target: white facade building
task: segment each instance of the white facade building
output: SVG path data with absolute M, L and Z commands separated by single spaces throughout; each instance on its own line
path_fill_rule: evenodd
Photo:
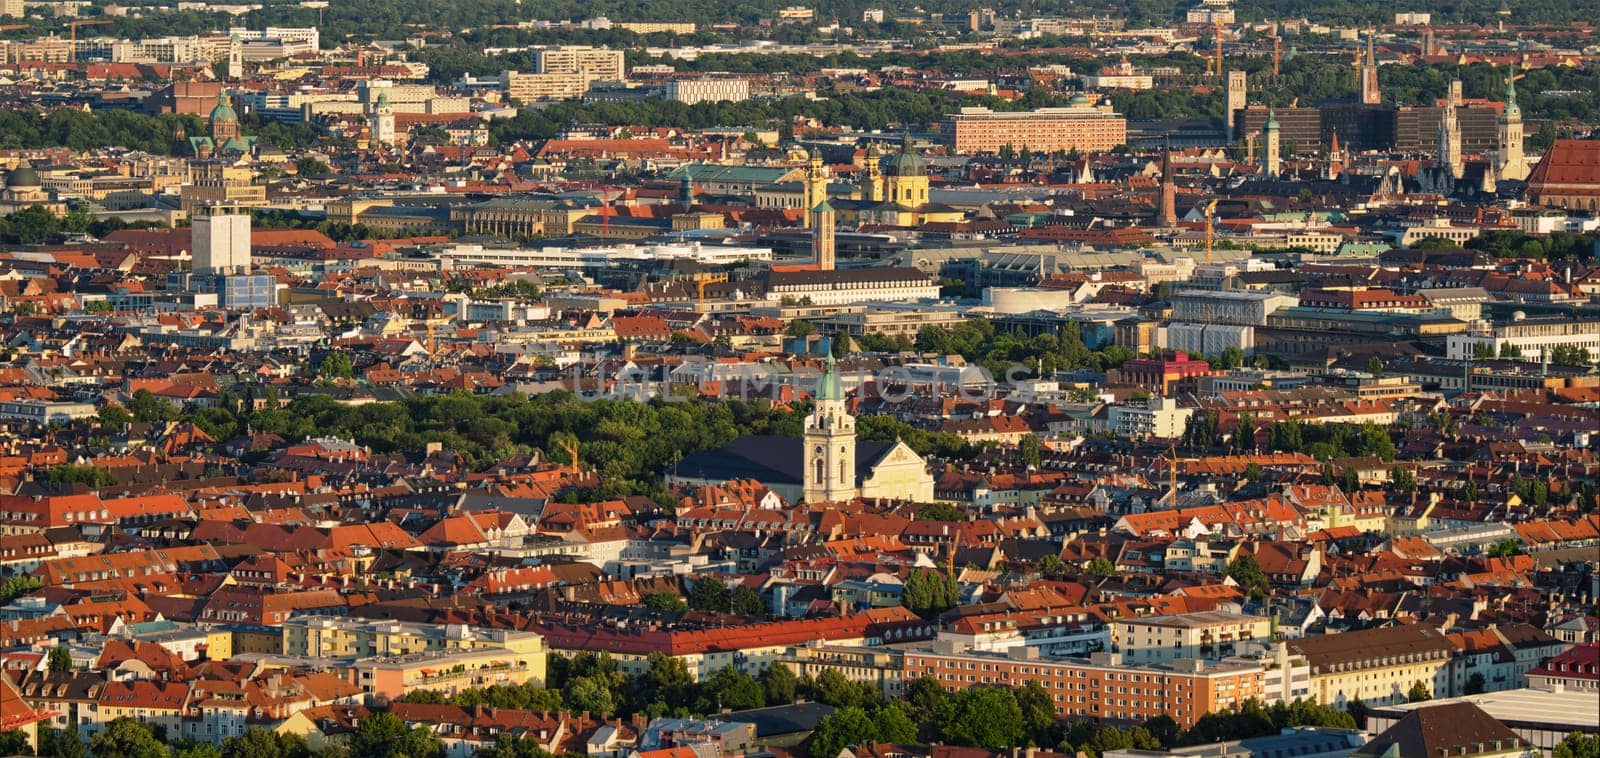
M 248 214 L 222 213 L 209 216 L 198 217 L 193 220 L 192 233 L 192 251 L 195 273 L 203 275 L 218 274 L 249 273 L 252 264 L 250 244 L 251 218 Z

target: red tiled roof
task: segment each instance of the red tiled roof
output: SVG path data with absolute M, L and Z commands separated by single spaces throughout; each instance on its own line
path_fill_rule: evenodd
M 1561 195 L 1584 194 L 1600 195 L 1600 140 L 1557 140 L 1542 158 L 1528 178 L 1530 195 L 1546 193 Z

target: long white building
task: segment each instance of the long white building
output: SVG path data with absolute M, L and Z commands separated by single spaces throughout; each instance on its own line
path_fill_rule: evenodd
M 551 269 L 560 270 L 605 268 L 617 262 L 685 259 L 712 265 L 734 264 L 747 261 L 771 261 L 772 251 L 768 248 L 687 243 L 679 244 L 628 245 L 582 248 L 540 247 L 488 247 L 470 244 L 451 245 L 437 250 L 434 255 L 448 268 L 460 266 L 493 265 L 512 268 Z

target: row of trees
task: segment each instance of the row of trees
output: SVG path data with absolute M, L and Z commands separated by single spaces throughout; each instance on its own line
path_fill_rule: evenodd
M 1169 717 L 1159 717 L 1132 728 L 1098 727 L 1087 721 L 1065 722 L 1057 719 L 1053 696 L 1036 682 L 1027 682 L 1021 688 L 976 687 L 950 693 L 929 677 L 910 682 L 904 700 L 849 703 L 822 720 L 809 746 L 811 758 L 832 758 L 841 748 L 873 742 L 935 742 L 1000 750 L 1023 746 L 1096 754 L 1119 749 L 1158 749 L 1270 735 L 1290 726 L 1322 726 L 1354 729 L 1357 721 L 1349 712 L 1302 700 L 1265 707 L 1250 699 L 1238 710 L 1205 716 L 1186 731 Z
M 1307 454 L 1321 461 L 1328 461 L 1335 458 L 1372 456 L 1391 462 L 1397 454 L 1397 450 L 1386 428 L 1373 422 L 1366 422 L 1359 425 L 1335 423 L 1307 423 L 1293 418 L 1267 425 L 1265 436 L 1258 434 L 1254 420 L 1249 414 L 1240 414 L 1234 434 L 1227 440 L 1230 450 L 1243 453 L 1263 451 Z M 1198 448 L 1221 447 L 1224 443 L 1216 412 L 1201 410 L 1194 413 L 1187 422 L 1181 439 L 1186 446 Z
M 436 736 L 424 729 L 408 729 L 393 715 L 384 714 L 364 721 L 350 738 L 348 746 L 334 744 L 314 752 L 304 739 L 296 735 L 275 733 L 252 726 L 241 735 L 224 738 L 220 743 L 200 742 L 184 738 L 174 739 L 163 729 L 126 717 L 113 720 L 94 734 L 86 744 L 75 730 L 41 729 L 37 754 L 42 758 L 231 758 L 400 758 L 443 758 L 443 749 Z M 31 755 L 19 732 L 0 733 L 0 755 Z M 408 734 L 409 741 L 391 739 L 392 734 Z
M 65 235 L 86 234 L 99 237 L 130 225 L 118 219 L 98 220 L 84 208 L 74 208 L 59 217 L 40 206 L 33 206 L 12 213 L 0 218 L 0 242 L 11 244 L 36 244 L 59 239 Z
M 652 653 L 643 672 L 630 676 L 607 654 L 581 653 L 571 658 L 552 654 L 546 686 L 524 685 L 516 686 L 498 685 L 482 690 L 471 690 L 448 697 L 424 689 L 407 693 L 407 703 L 446 703 L 462 706 L 486 705 L 498 708 L 547 711 L 566 709 L 600 715 L 695 716 L 717 713 L 724 709 L 742 710 L 791 703 L 799 698 L 858 705 L 866 698 L 861 687 L 832 672 L 813 680 L 796 677 L 790 668 L 779 663 L 768 667 L 760 676 L 751 676 L 728 666 L 697 682 L 681 658 Z
M 690 104 L 655 99 L 636 103 L 593 103 L 557 102 L 542 108 L 523 108 L 515 118 L 497 121 L 491 128 L 491 136 L 500 144 L 523 139 L 548 139 L 558 135 L 569 123 L 592 123 L 618 125 L 671 126 L 688 129 L 700 129 L 735 124 L 786 128 L 794 116 L 813 118 L 830 125 L 843 125 L 861 129 L 885 129 L 932 123 L 963 106 L 984 105 L 997 110 L 1017 110 L 1023 105 L 992 97 L 888 87 L 871 92 L 832 92 L 824 99 L 792 97 L 774 101 L 763 100 Z
M 1587 263 L 1595 258 L 1596 244 L 1600 242 L 1600 233 L 1585 233 L 1558 232 L 1547 235 L 1532 235 L 1516 230 L 1489 230 L 1465 243 L 1466 248 L 1485 252 L 1498 258 L 1530 258 L 1561 262 Z
M 70 108 L 60 108 L 47 113 L 31 110 L 0 110 L 0 149 L 20 149 L 65 147 L 78 151 L 94 150 L 112 146 L 161 155 L 172 155 L 178 147 L 175 137 L 179 131 L 191 136 L 207 134 L 208 126 L 201 117 L 191 114 L 168 114 L 150 115 L 128 110 L 108 109 L 87 111 Z M 319 133 L 311 125 L 268 122 L 250 113 L 241 120 L 242 131 L 268 143 L 289 149 L 309 147 L 322 141 Z

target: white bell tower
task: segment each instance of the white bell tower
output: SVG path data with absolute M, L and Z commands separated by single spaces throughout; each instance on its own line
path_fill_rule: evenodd
M 829 356 L 815 396 L 816 408 L 806 421 L 804 436 L 805 462 L 803 496 L 806 503 L 837 502 L 853 499 L 858 495 L 855 478 L 856 434 L 854 417 L 848 413 L 835 361 Z

